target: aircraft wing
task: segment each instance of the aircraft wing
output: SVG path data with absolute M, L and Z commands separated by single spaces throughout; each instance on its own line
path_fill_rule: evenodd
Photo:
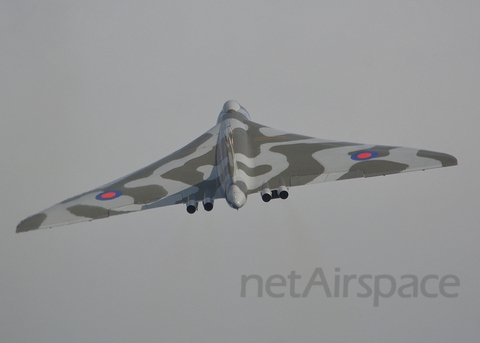
M 290 187 L 316 183 L 364 177 L 369 177 L 457 165 L 456 158 L 447 154 L 424 150 L 401 147 L 336 141 L 319 139 L 285 132 L 252 122 L 248 122 L 248 133 L 253 143 L 251 153 L 254 163 L 249 165 L 238 163 L 240 169 L 244 169 L 245 175 L 255 173 L 254 182 L 250 184 L 249 193 L 254 193 L 260 191 L 266 186 L 273 190 L 282 185 Z M 237 157 L 238 161 L 242 162 L 242 158 Z
M 391 174 L 457 165 L 457 160 L 453 156 L 438 152 L 393 146 L 366 144 L 327 140 L 284 132 L 251 121 L 240 112 L 223 111 L 224 118 L 214 127 L 183 148 L 152 164 L 122 178 L 66 200 L 26 219 L 19 223 L 16 232 L 23 232 L 41 228 L 46 228 L 102 218 L 136 211 L 182 203 L 186 203 L 188 213 L 194 213 L 198 202 L 226 197 L 231 206 L 238 209 L 245 203 L 247 194 L 268 190 L 272 195 L 284 192 L 286 188 L 316 183 Z M 232 201 L 242 202 L 237 206 L 231 205 Z M 214 206 L 211 201 L 210 205 L 208 211 Z
M 219 125 L 217 125 L 181 149 L 158 161 L 148 166 L 115 181 L 82 194 L 70 198 L 20 222 L 15 232 L 24 232 L 41 228 L 47 228 L 108 217 L 121 214 L 185 202 L 184 199 L 194 195 L 198 192 L 202 192 L 202 198 L 206 188 L 214 195 L 217 189 L 216 178 L 214 174 L 215 156 L 215 148 L 217 141 Z

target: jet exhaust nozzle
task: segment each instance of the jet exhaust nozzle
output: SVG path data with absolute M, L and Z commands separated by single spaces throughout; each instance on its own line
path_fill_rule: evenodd
M 262 188 L 261 194 L 262 200 L 265 202 L 269 202 L 272 198 L 272 193 L 270 189 L 268 188 L 264 188 L 263 190 Z
M 189 200 L 186 205 L 186 209 L 189 214 L 192 214 L 196 212 L 198 207 L 198 202 L 194 200 Z
M 210 198 L 205 198 L 203 201 L 203 206 L 206 211 L 211 211 L 213 208 L 213 204 L 214 200 Z
M 280 198 L 283 199 L 283 200 L 288 198 L 289 194 L 288 190 L 286 186 L 280 186 L 277 191 Z
M 268 202 L 273 199 L 277 199 L 279 198 L 283 199 L 287 199 L 289 195 L 289 193 L 287 187 L 283 185 L 282 185 L 277 189 L 271 190 L 268 186 L 264 186 L 261 192 L 260 191 L 262 199 L 264 202 Z

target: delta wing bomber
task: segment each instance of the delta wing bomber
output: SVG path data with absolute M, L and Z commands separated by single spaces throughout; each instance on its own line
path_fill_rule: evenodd
M 456 158 L 444 153 L 402 147 L 331 141 L 284 132 L 253 122 L 246 110 L 235 101 L 231 100 L 225 103 L 214 127 L 181 149 L 150 165 L 113 182 L 68 199 L 22 221 L 17 226 L 16 232 L 24 232 L 41 228 L 48 228 L 175 204 L 184 204 L 188 213 L 196 213 L 200 201 L 206 211 L 212 211 L 215 199 L 225 198 L 228 205 L 237 210 L 244 206 L 248 195 L 258 192 L 265 203 L 276 198 L 287 199 L 290 187 L 324 182 L 384 175 L 458 165 Z

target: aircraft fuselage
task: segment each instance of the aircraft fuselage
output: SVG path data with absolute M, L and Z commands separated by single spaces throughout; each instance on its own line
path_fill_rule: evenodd
M 231 101 L 226 103 L 219 117 L 221 127 L 219 132 L 216 153 L 219 181 L 221 185 L 221 189 L 224 193 L 228 205 L 235 209 L 238 209 L 245 205 L 247 198 L 247 191 L 248 189 L 245 178 L 239 170 L 238 164 L 246 162 L 237 161 L 236 154 L 241 154 L 246 160 L 251 154 L 250 140 L 247 133 L 248 126 L 243 122 L 248 119 L 248 113 L 237 112 L 242 108 L 235 102 Z

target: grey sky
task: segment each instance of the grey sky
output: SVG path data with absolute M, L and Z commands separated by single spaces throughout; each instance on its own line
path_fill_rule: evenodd
M 480 5 L 477 1 L 319 2 L 161 2 L 30 2 L 4 1 L 0 6 L 0 101 L 2 105 L 0 135 L 1 180 L 0 297 L 0 342 L 120 342 L 197 341 L 201 342 L 378 341 L 400 342 L 411 341 L 477 341 L 479 334 L 478 257 L 480 185 L 477 174 L 480 167 L 475 149 L 479 146 L 480 84 Z M 244 208 L 237 212 L 218 200 L 213 211 L 188 215 L 181 205 L 58 228 L 15 235 L 15 226 L 22 219 L 64 199 L 121 177 L 173 152 L 212 127 L 225 100 L 237 99 L 250 113 L 254 121 L 283 130 L 329 139 L 415 147 L 448 153 L 458 157 L 459 167 L 368 179 L 360 179 L 293 188 L 287 201 L 262 202 L 260 196 L 250 196 Z M 303 277 L 297 284 L 301 291 L 317 266 L 331 279 L 337 274 L 389 274 L 400 280 L 402 274 L 459 276 L 459 298 L 387 298 L 374 308 L 372 297 L 329 298 L 317 287 L 305 298 L 285 298 L 257 297 L 252 286 L 244 299 L 240 297 L 241 275 L 257 274 L 265 279 L 277 273 L 286 277 L 293 269 Z

